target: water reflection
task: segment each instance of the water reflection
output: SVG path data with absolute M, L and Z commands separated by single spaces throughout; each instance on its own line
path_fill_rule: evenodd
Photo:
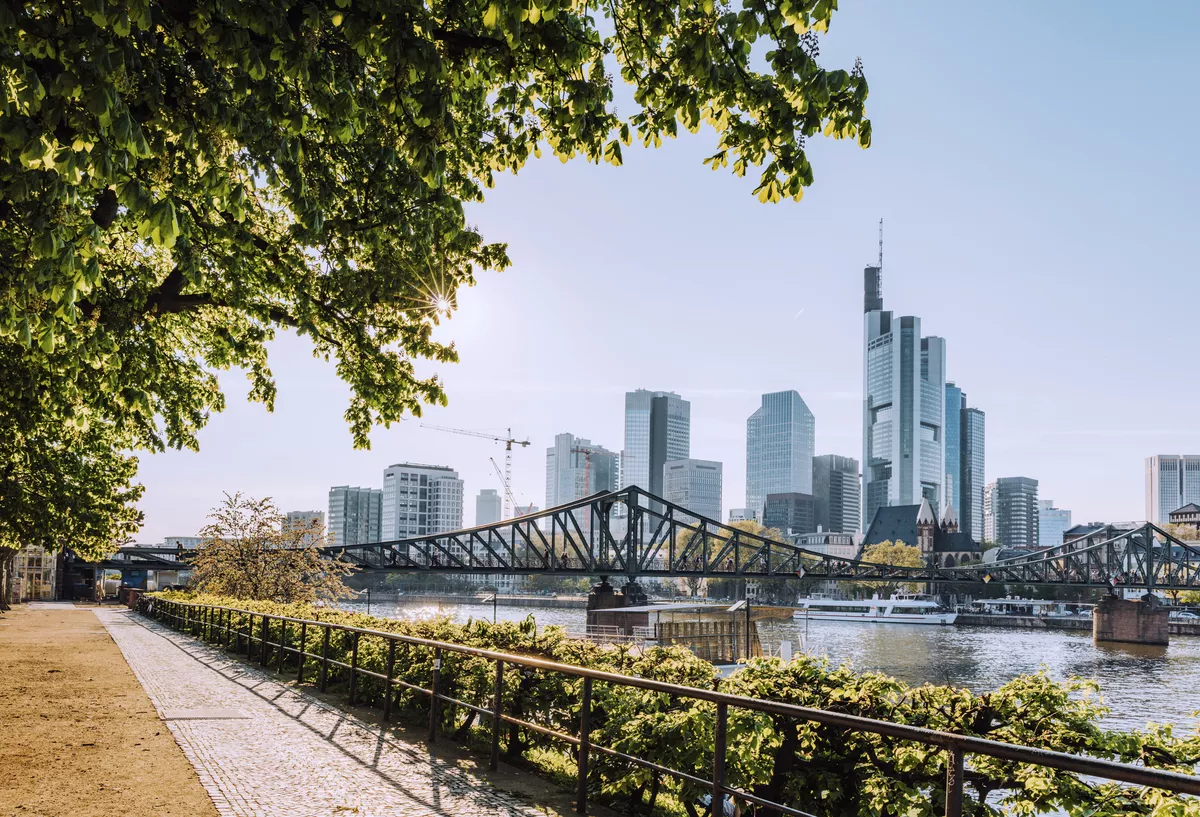
M 1143 728 L 1149 720 L 1192 729 L 1197 723 L 1196 710 L 1200 710 L 1200 638 L 1176 636 L 1168 648 L 1134 645 L 1094 644 L 1089 633 L 1082 631 L 1037 630 L 863 623 L 823 621 L 806 623 L 801 621 L 781 620 L 759 622 L 763 642 L 773 646 L 785 639 L 815 655 L 826 656 L 835 663 L 846 663 L 861 671 L 880 671 L 911 684 L 932 683 L 949 684 L 979 691 L 994 689 L 1016 676 L 1044 668 L 1055 678 L 1079 677 L 1097 680 L 1106 705 L 1112 710 L 1106 724 L 1120 729 Z M 447 615 L 461 622 L 470 618 L 492 620 L 492 605 L 383 605 L 373 604 L 375 614 L 397 617 Z M 500 607 L 495 611 L 500 620 L 519 621 L 532 613 L 540 625 L 584 626 L 584 610 Z

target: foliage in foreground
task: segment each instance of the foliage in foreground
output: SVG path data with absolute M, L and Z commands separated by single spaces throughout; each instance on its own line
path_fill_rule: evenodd
M 719 682 L 712 666 L 680 648 L 657 648 L 640 655 L 623 646 L 604 647 L 572 639 L 557 627 L 538 631 L 534 621 L 456 624 L 444 619 L 399 622 L 331 608 L 251 602 L 239 604 L 243 610 L 327 621 L 546 658 L 555 661 L 942 730 L 1042 748 L 1189 772 L 1200 758 L 1200 733 L 1178 738 L 1168 725 L 1130 733 L 1107 730 L 1100 723 L 1106 712 L 1092 684 L 1077 680 L 1056 682 L 1043 673 L 1016 678 L 993 692 L 980 694 L 945 686 L 910 687 L 882 674 L 860 673 L 806 656 L 785 664 L 777 659 L 756 659 L 730 678 Z M 945 754 L 921 745 L 734 709 L 730 710 L 728 783 L 827 817 L 932 817 L 944 811 Z M 1143 789 L 1102 783 L 1033 766 L 968 756 L 965 815 L 1029 815 L 1059 811 L 1070 815 L 1184 817 L 1200 816 L 1200 801 Z M 630 688 L 594 685 L 593 742 L 705 778 L 712 772 L 714 706 Z M 533 723 L 574 734 L 579 724 L 580 682 L 544 672 L 507 667 L 504 679 L 505 712 Z M 679 802 L 690 815 L 701 789 L 595 753 L 589 786 L 600 796 L 634 806 L 676 811 Z M 448 652 L 442 659 L 442 687 L 448 694 L 476 705 L 490 707 L 494 664 Z M 414 684 L 428 685 L 433 657 L 429 649 L 397 646 L 395 676 Z M 473 712 L 449 705 L 441 711 L 440 729 L 466 743 L 484 741 L 484 727 Z M 503 744 L 511 761 L 545 756 L 554 743 L 510 724 Z M 404 689 L 395 693 L 393 712 L 420 724 L 427 716 L 427 699 Z M 359 646 L 359 666 L 377 672 L 385 671 L 387 647 L 380 638 L 362 637 Z M 382 684 L 369 678 L 359 679 L 359 702 L 382 706 Z M 330 639 L 330 658 L 348 663 L 351 638 L 335 632 Z M 219 597 L 160 593 L 163 598 L 211 604 L 232 603 Z M 233 624 L 245 633 L 250 617 L 234 613 Z M 300 633 L 292 626 L 285 642 L 296 647 Z M 310 662 L 306 679 L 315 680 L 316 665 Z
M 347 598 L 356 595 L 342 580 L 353 568 L 342 560 L 324 558 L 319 549 L 326 543 L 323 523 L 288 524 L 270 499 L 258 500 L 237 493 L 226 496 L 223 503 L 211 511 L 209 523 L 200 531 L 204 540 L 192 561 L 193 579 L 196 589 L 237 599 L 267 599 L 282 603 L 303 603 L 326 599 Z
M 819 63 L 819 35 L 827 31 L 837 5 L 827 0 L 659 3 L 652 0 L 365 0 L 244 0 L 240 2 L 159 0 L 0 2 L 0 356 L 14 353 L 34 377 L 1 379 L 16 398 L 45 402 L 36 434 L 0 428 L 0 456 L 28 451 L 30 465 L 77 471 L 81 464 L 59 454 L 84 446 L 105 481 L 77 481 L 69 504 L 22 489 L 0 501 L 0 539 L 29 543 L 27 517 L 52 549 L 65 539 L 90 548 L 97 526 L 114 530 L 98 552 L 113 551 L 136 515 L 131 459 L 112 452 L 198 447 L 197 433 L 226 403 L 217 372 L 237 367 L 249 374 L 251 399 L 272 406 L 277 389 L 266 357 L 269 342 L 281 328 L 304 334 L 350 388 L 346 418 L 357 445 L 367 446 L 371 429 L 447 399 L 438 376 L 420 363 L 456 361 L 455 346 L 433 338 L 434 327 L 481 270 L 502 270 L 509 264 L 505 245 L 487 242 L 464 214 L 502 174 L 545 152 L 618 165 L 632 140 L 654 147 L 683 129 L 716 133 L 708 166 L 759 175 L 755 192 L 763 202 L 798 197 L 814 180 L 805 140 L 821 136 L 871 144 L 862 65 L 828 70 Z M 616 111 L 613 70 L 632 87 L 634 102 Z M 101 524 L 63 527 L 67 508 Z

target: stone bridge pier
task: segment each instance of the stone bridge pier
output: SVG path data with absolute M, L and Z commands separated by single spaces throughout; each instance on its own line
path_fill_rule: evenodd
M 1095 642 L 1117 642 L 1156 645 L 1167 645 L 1169 641 L 1169 629 L 1168 612 L 1153 594 L 1148 593 L 1139 600 L 1126 600 L 1113 595 L 1104 597 L 1097 605 L 1093 612 L 1093 637 Z

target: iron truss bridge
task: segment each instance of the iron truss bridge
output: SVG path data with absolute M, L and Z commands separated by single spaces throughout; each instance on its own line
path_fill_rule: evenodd
M 360 568 L 371 571 L 625 576 L 630 582 L 642 577 L 768 578 L 777 577 L 848 581 L 983 583 L 990 582 L 1115 588 L 1200 589 L 1200 548 L 1177 539 L 1149 523 L 1130 530 L 1109 526 L 1089 536 L 1013 559 L 953 567 L 938 566 L 933 558 L 923 567 L 903 567 L 843 558 L 762 537 L 716 521 L 706 519 L 633 486 L 617 492 L 605 492 L 533 514 L 475 528 L 387 542 L 324 548 L 328 555 L 345 559 Z
M 474 528 L 386 542 L 322 548 L 327 557 L 344 559 L 362 570 L 417 573 L 535 574 L 622 577 L 635 582 L 639 577 L 790 578 L 848 581 L 1029 584 L 1113 588 L 1200 589 L 1200 546 L 1179 541 L 1154 525 L 1108 526 L 1079 539 L 1007 560 L 950 567 L 937 565 L 935 558 L 923 567 L 904 567 L 844 558 L 768 539 L 695 514 L 633 486 L 617 492 L 604 492 L 534 514 Z M 166 548 L 124 548 L 97 567 L 162 570 L 187 569 L 188 551 Z

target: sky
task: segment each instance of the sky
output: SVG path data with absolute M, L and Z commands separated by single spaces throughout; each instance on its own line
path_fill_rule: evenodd
M 1025 476 L 1039 479 L 1039 496 L 1073 511 L 1075 522 L 1144 518 L 1144 458 L 1154 453 L 1200 453 L 1200 390 L 1196 305 L 1200 300 L 1197 160 L 1200 3 L 1158 3 L 1143 10 L 1112 2 L 1020 2 L 1005 4 L 844 0 L 820 49 L 824 66 L 849 68 L 860 55 L 869 81 L 873 144 L 866 152 L 850 142 L 809 140 L 816 181 L 799 203 L 759 204 L 753 182 L 700 164 L 716 143 L 711 130 L 669 141 L 658 150 L 626 149 L 623 168 L 542 159 L 500 182 L 468 216 L 489 241 L 507 241 L 513 265 L 503 273 L 482 273 L 436 336 L 455 343 L 462 362 L 438 367 L 450 404 L 373 434 L 370 451 L 355 450 L 343 416 L 349 391 L 304 339 L 282 334 L 269 351 L 280 389 L 275 412 L 245 401 L 246 381 L 237 371 L 222 374 L 230 405 L 200 435 L 201 451 L 140 456 L 146 524 L 136 540 L 146 544 L 196 532 L 226 490 L 273 497 L 282 510 L 325 509 L 330 485 L 380 486 L 386 465 L 406 461 L 450 465 L 465 480 L 464 524 L 473 523 L 476 492 L 502 487 L 489 458 L 503 466 L 503 445 L 422 428 L 420 422 L 501 434 L 506 427 L 532 444 L 513 452 L 513 486 L 519 502 L 544 505 L 545 451 L 557 433 L 570 432 L 617 451 L 622 447 L 624 392 L 638 388 L 676 391 L 691 402 L 691 456 L 724 462 L 724 508 L 745 502 L 745 422 L 764 392 L 796 389 L 816 416 L 816 452 L 861 457 L 863 267 L 876 259 L 878 221 L 884 219 L 884 306 L 897 314 L 921 316 L 924 334 L 947 338 L 947 374 L 987 416 L 986 477 Z

